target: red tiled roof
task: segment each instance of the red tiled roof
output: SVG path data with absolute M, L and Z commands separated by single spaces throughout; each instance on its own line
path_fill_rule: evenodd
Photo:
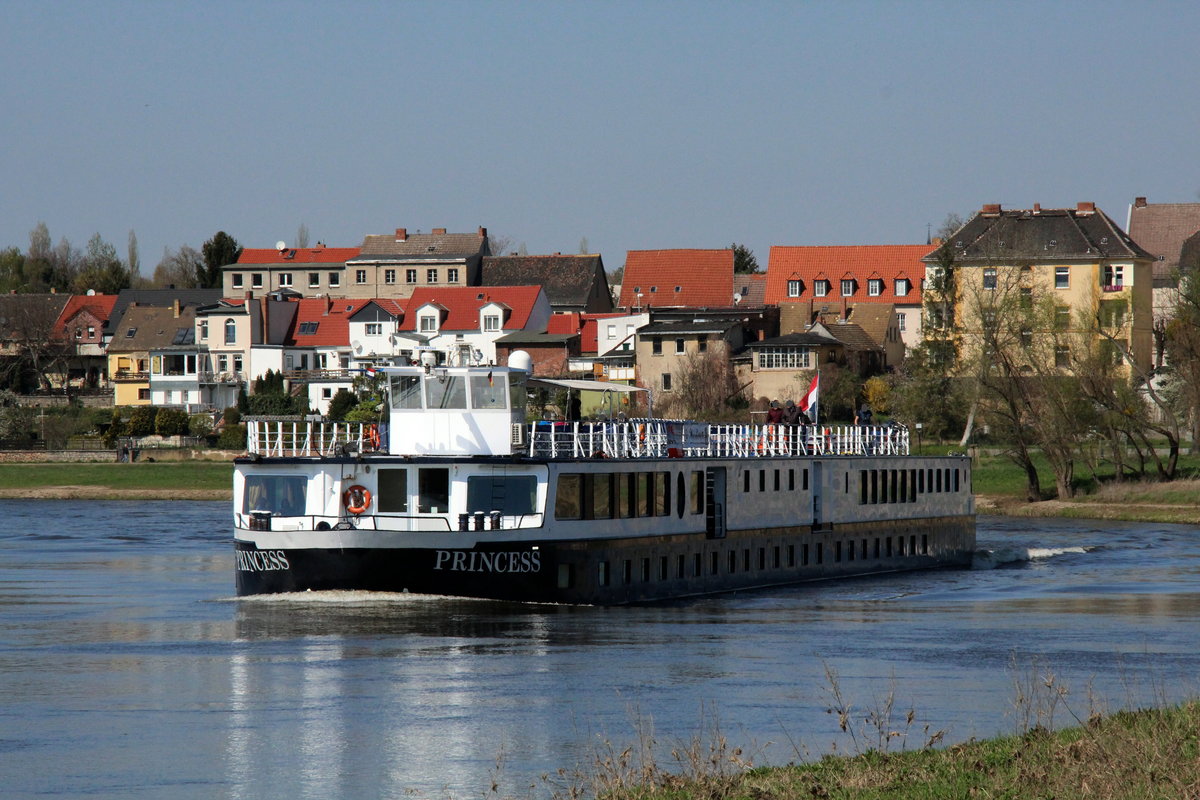
M 321 347 L 348 346 L 350 342 L 348 322 L 350 317 L 369 301 L 364 299 L 326 298 L 304 298 L 293 301 L 298 305 L 292 329 L 288 332 L 287 345 Z M 316 330 L 310 333 L 301 332 L 311 327 L 312 323 L 316 323 Z
M 102 324 L 106 321 L 111 314 L 117 300 L 117 295 L 95 294 L 97 295 L 71 295 L 57 319 L 51 333 L 51 337 L 60 337 L 64 335 L 67 324 L 81 312 L 86 311 Z
M 569 312 L 553 314 L 548 321 L 546 333 L 551 334 L 576 334 L 580 332 L 582 323 L 581 316 L 578 312 Z
M 813 282 L 818 278 L 828 280 L 830 276 L 851 277 L 857 281 L 856 291 L 848 300 L 852 302 L 873 302 L 906 305 L 921 304 L 921 284 L 926 270 L 921 260 L 931 249 L 930 245 L 861 245 L 857 246 L 774 246 L 770 249 L 765 301 L 769 305 L 791 302 L 806 302 L 811 299 L 827 302 L 841 299 L 840 287 L 836 279 L 826 297 L 814 297 Z M 788 297 L 787 284 L 792 278 L 803 281 L 800 297 Z M 882 293 L 876 296 L 869 296 L 868 278 L 883 278 Z M 904 277 L 909 281 L 909 293 L 903 297 L 895 295 L 895 280 Z
M 408 311 L 401 325 L 401 330 L 410 331 L 417 330 L 418 323 L 416 311 L 424 305 L 432 303 L 446 309 L 446 314 L 438 327 L 440 331 L 477 331 L 480 327 L 479 309 L 490 303 L 500 303 L 511 309 L 501 328 L 508 331 L 523 330 L 535 305 L 543 291 L 540 286 L 510 286 L 506 287 L 417 287 L 406 303 Z
M 315 247 L 317 248 L 286 248 L 282 251 L 275 249 L 244 249 L 236 264 L 283 264 L 342 263 L 359 255 L 361 248 L 357 247 L 343 248 Z
M 705 250 L 699 249 L 679 249 L 675 250 L 656 250 L 628 251 L 618 305 L 623 308 L 632 308 L 638 305 L 637 293 L 641 293 L 640 303 L 641 307 L 727 307 L 732 305 L 734 253 L 732 249 Z

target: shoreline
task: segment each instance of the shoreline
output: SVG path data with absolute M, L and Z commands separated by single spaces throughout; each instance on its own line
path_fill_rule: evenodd
M 1036 518 L 1068 518 L 1136 522 L 1153 522 L 1183 524 L 1200 524 L 1200 504 L 1181 504 L 1046 500 L 1034 503 L 1006 496 L 976 494 L 976 508 L 978 516 L 998 516 Z M 120 488 L 98 485 L 44 485 L 36 487 L 0 488 L 0 499 L 60 500 L 199 501 L 232 501 L 232 489 L 144 488 Z

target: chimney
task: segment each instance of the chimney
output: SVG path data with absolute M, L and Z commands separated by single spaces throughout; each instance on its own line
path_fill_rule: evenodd
M 1134 206 L 1138 208 L 1143 208 L 1147 206 L 1147 198 L 1143 196 L 1135 198 Z
M 808 308 L 807 317 L 805 321 L 805 330 L 808 330 L 812 325 L 814 321 L 814 298 L 810 297 L 808 301 Z
M 441 228 L 432 228 L 432 235 L 446 235 L 447 229 L 443 227 Z
M 395 237 L 397 242 L 402 242 L 406 241 L 407 237 L 407 232 L 406 228 L 395 228 Z
M 323 313 L 324 316 L 328 316 L 329 313 L 331 313 L 333 306 L 333 299 L 331 296 L 327 296 L 326 300 L 325 309 Z
M 268 322 L 268 315 L 269 301 L 267 296 L 260 298 L 261 322 L 261 336 L 260 341 L 264 344 L 268 344 L 268 335 L 269 331 Z
M 986 216 L 999 216 L 1002 210 L 1001 204 L 984 204 L 982 207 L 981 213 Z
M 487 228 L 482 226 L 478 227 L 478 235 L 482 238 L 487 238 Z
M 253 291 L 247 290 L 244 297 L 247 309 L 250 302 L 254 299 Z
M 173 300 L 172 306 L 173 318 L 178 319 L 181 313 L 181 305 L 180 300 L 177 298 Z
M 1041 210 L 1041 206 L 1040 203 L 1034 203 L 1033 208 L 1033 213 L 1036 214 L 1040 214 Z
M 843 323 L 847 322 L 848 316 L 848 299 L 843 295 L 841 306 L 841 316 L 839 321 Z
M 1096 211 L 1095 202 L 1079 202 L 1077 205 L 1077 214 L 1094 214 Z

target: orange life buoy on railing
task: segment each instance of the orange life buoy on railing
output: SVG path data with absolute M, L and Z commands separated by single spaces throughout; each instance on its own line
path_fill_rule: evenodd
M 366 436 L 368 442 L 374 450 L 378 450 L 380 446 L 380 432 L 377 425 L 373 424 L 367 427 Z
M 343 493 L 343 502 L 349 512 L 356 515 L 361 514 L 367 510 L 371 503 L 371 494 L 369 490 L 360 485 L 352 485 Z

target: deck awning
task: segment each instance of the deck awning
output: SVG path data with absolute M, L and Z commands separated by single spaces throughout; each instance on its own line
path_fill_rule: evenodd
M 592 391 L 629 394 L 637 392 L 645 392 L 647 396 L 647 409 L 649 417 L 653 415 L 653 396 L 649 389 L 619 383 L 581 379 L 557 379 L 529 377 L 527 381 L 527 386 L 535 388 L 554 389 L 565 389 L 569 392 Z

